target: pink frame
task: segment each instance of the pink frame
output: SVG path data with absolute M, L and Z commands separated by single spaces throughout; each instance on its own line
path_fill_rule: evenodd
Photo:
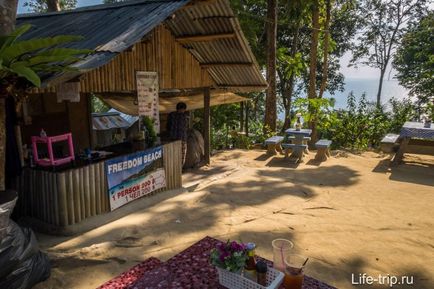
M 33 157 L 36 164 L 42 166 L 57 166 L 68 163 L 75 160 L 74 149 L 72 139 L 72 133 L 66 133 L 66 134 L 55 136 L 48 137 L 32 136 L 32 143 Z M 56 142 L 60 142 L 61 141 L 67 141 L 69 150 L 69 156 L 59 159 L 55 159 L 53 152 L 52 144 Z M 39 159 L 38 151 L 37 146 L 38 143 L 43 143 L 47 144 L 49 159 Z

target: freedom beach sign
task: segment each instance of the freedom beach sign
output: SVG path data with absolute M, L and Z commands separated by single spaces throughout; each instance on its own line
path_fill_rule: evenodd
M 105 168 L 107 176 L 108 190 L 110 201 L 110 206 L 112 211 L 130 202 L 146 195 L 156 190 L 166 187 L 166 183 L 165 170 L 163 166 L 163 147 L 159 146 L 148 150 L 138 152 L 131 154 L 118 157 L 105 161 Z

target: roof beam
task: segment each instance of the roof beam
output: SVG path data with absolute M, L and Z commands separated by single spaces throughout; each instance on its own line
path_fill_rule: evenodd
M 179 42 L 182 43 L 201 42 L 204 42 L 217 40 L 222 39 L 232 38 L 236 37 L 236 33 L 223 33 L 219 34 L 200 35 L 182 36 L 174 38 Z
M 231 62 L 226 62 L 228 63 L 223 62 L 221 63 L 206 63 L 200 64 L 202 68 L 206 68 L 223 67 L 250 67 L 254 65 L 253 63 L 249 62 L 237 62 L 239 63 Z

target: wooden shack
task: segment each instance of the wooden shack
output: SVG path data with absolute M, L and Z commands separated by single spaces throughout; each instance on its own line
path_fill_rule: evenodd
M 210 106 L 243 101 L 236 93 L 265 90 L 266 84 L 235 16 L 227 0 L 203 1 L 175 0 L 142 0 L 122 3 L 100 5 L 53 13 L 18 15 L 17 24 L 31 23 L 33 27 L 24 37 L 28 39 L 66 34 L 84 36 L 83 41 L 72 43 L 70 47 L 90 49 L 96 51 L 73 65 L 77 70 L 49 76 L 43 80 L 43 88 L 31 91 L 22 113 L 20 128 L 23 143 L 29 145 L 31 136 L 38 135 L 42 128 L 50 135 L 72 132 L 76 152 L 93 149 L 92 137 L 91 97 L 95 95 L 120 112 L 137 115 L 137 93 L 136 72 L 157 72 L 158 77 L 160 118 L 174 110 L 177 102 L 184 101 L 190 109 L 204 108 L 204 132 L 206 158 L 209 162 L 210 148 Z M 17 208 L 21 214 L 46 231 L 68 234 L 80 231 L 78 226 L 91 217 L 98 217 L 101 223 L 109 221 L 111 212 L 107 174 L 107 163 L 111 161 L 109 156 L 101 159 L 75 163 L 63 168 L 50 169 L 35 167 L 24 167 L 22 175 L 17 178 L 16 182 L 20 200 Z M 166 142 L 162 139 L 162 166 L 165 172 L 166 186 L 150 192 L 147 196 L 163 191 L 182 188 L 181 174 L 182 170 L 180 141 Z M 59 99 L 59 91 L 66 84 L 70 84 L 78 90 L 78 97 L 70 101 Z M 113 151 L 113 156 L 137 154 L 136 149 L 126 145 Z

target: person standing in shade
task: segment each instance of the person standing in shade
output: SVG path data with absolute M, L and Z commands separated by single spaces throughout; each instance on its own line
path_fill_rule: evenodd
M 186 111 L 187 105 L 183 102 L 179 102 L 176 106 L 176 111 L 170 113 L 168 117 L 167 128 L 168 133 L 171 140 L 181 140 L 182 146 L 182 164 L 184 165 L 186 159 L 188 127 L 189 122 L 188 119 L 188 115 Z

